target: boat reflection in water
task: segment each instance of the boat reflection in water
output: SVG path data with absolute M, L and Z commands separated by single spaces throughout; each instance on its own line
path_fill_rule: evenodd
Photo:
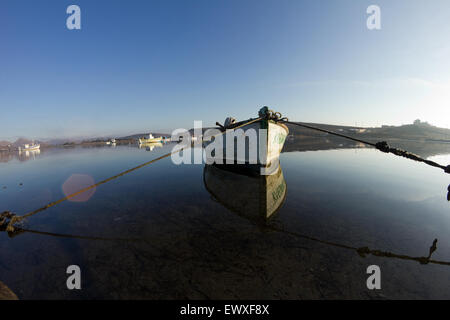
M 230 210 L 245 218 L 257 223 L 265 223 L 269 221 L 282 206 L 286 197 L 287 187 L 280 164 L 277 166 L 274 173 L 270 175 L 254 175 L 244 170 L 239 169 L 238 166 L 220 165 L 205 165 L 203 175 L 204 183 L 207 190 L 217 201 Z
M 36 155 L 37 156 L 41 153 L 40 149 L 34 149 L 32 150 L 19 150 L 18 152 L 18 156 L 19 160 L 24 161 L 28 160 L 29 159 L 36 159 Z
M 160 142 L 150 142 L 148 143 L 142 143 L 138 144 L 139 149 L 145 148 L 147 152 L 148 151 L 152 151 L 155 148 L 159 148 L 163 147 L 163 144 Z

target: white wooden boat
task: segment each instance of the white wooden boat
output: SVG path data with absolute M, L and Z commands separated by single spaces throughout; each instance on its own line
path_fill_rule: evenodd
M 248 219 L 258 223 L 266 223 L 280 209 L 286 198 L 287 188 L 281 167 L 278 165 L 275 173 L 271 175 L 261 176 L 249 176 L 229 168 L 237 168 L 226 165 L 205 165 L 203 176 L 205 186 L 207 190 L 217 201 L 230 210 Z
M 148 151 L 153 151 L 154 148 L 159 148 L 163 147 L 163 144 L 160 142 L 148 142 L 150 143 L 140 144 L 138 145 L 139 149 L 145 148 Z
M 19 147 L 19 151 L 32 151 L 39 150 L 40 148 L 40 144 L 36 144 L 32 143 L 33 144 L 24 144 L 24 146 L 23 147 Z
M 139 144 L 157 143 L 162 141 L 163 139 L 163 137 L 155 137 L 150 133 L 148 137 L 139 138 Z
M 206 152 L 207 164 L 216 163 L 239 164 L 265 166 L 271 166 L 273 162 L 277 162 L 285 141 L 289 133 L 288 127 L 281 122 L 264 118 L 260 120 L 241 127 L 236 130 L 230 130 L 240 126 L 252 120 L 250 119 L 244 121 L 238 122 L 229 117 L 225 121 L 224 125 L 217 128 L 223 132 L 228 129 L 230 133 L 234 133 L 233 142 L 231 142 L 232 148 L 227 147 L 227 134 L 222 134 L 222 150 L 221 155 L 217 156 L 215 152 Z M 215 140 L 210 138 L 206 130 L 203 140 L 204 151 L 208 151 L 207 147 Z M 245 142 L 245 150 L 240 149 L 239 143 Z M 264 135 L 259 131 L 265 131 Z

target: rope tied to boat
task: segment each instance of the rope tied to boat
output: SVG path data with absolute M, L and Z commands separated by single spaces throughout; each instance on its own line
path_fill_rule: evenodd
M 417 155 L 409 152 L 408 151 L 397 148 L 390 147 L 386 141 L 380 141 L 382 142 L 377 142 L 375 145 L 377 149 L 381 151 L 386 153 L 390 153 L 420 162 L 423 162 L 431 166 L 437 167 L 443 169 L 445 173 L 450 173 L 450 165 L 446 167 L 439 164 L 435 162 L 430 160 L 424 159 Z
M 258 115 L 262 118 L 268 120 L 272 120 L 277 122 L 280 121 L 288 121 L 288 119 L 287 117 L 283 117 L 281 113 L 280 112 L 276 112 L 272 110 L 271 110 L 266 106 L 265 106 L 259 110 Z
M 443 169 L 446 173 L 450 173 L 450 165 L 446 167 L 429 160 L 423 159 L 418 156 L 403 150 L 389 147 L 386 141 L 382 141 L 377 143 L 373 143 L 352 137 L 341 134 L 328 130 L 319 128 L 301 123 L 291 122 L 279 112 L 275 112 L 266 106 L 265 106 L 259 110 L 258 118 L 252 119 L 233 128 L 230 130 L 235 130 L 263 119 L 286 123 L 301 126 L 306 128 L 323 132 L 333 135 L 345 138 L 372 146 L 383 152 L 390 153 L 417 161 L 423 162 L 429 165 Z M 22 216 L 16 215 L 8 211 L 3 212 L 0 216 L 0 227 L 7 223 L 7 228 L 5 229 L 9 232 L 14 232 L 14 225 L 29 217 L 76 196 L 102 184 L 106 183 L 121 176 L 125 175 L 150 164 L 182 151 L 188 147 L 186 147 L 166 154 L 157 158 L 144 163 L 136 167 L 132 168 L 80 190 L 72 194 L 58 200 L 50 203 L 45 206 L 30 212 Z M 226 131 L 223 131 L 211 137 L 213 138 L 226 133 Z M 450 202 L 450 185 L 449 187 L 449 193 L 447 197 Z
M 435 262 L 437 261 L 431 260 L 432 255 L 437 249 L 437 244 L 438 240 L 435 238 L 429 250 L 429 253 L 427 257 L 424 256 L 420 257 L 410 257 L 405 255 L 401 255 L 390 252 L 373 249 L 369 249 L 369 247 L 361 247 L 356 249 L 357 253 L 363 258 L 369 254 L 380 257 L 391 257 L 405 259 L 418 261 L 421 264 L 437 263 Z M 445 264 L 450 265 L 450 263 L 442 262 L 437 262 L 440 264 Z
M 151 164 L 175 154 L 179 153 L 184 150 L 190 148 L 190 146 L 186 146 L 186 147 L 167 153 L 159 157 L 127 170 L 106 179 L 84 188 L 80 190 L 58 200 L 50 203 L 40 208 L 30 212 L 24 215 L 20 216 L 10 212 L 11 211 L 6 211 L 0 215 L 0 232 L 2 229 L 2 225 L 7 224 L 6 231 L 11 233 L 14 232 L 14 225 L 22 221 L 27 218 L 47 209 L 76 196 L 89 190 L 99 186 L 120 177 Z M 263 119 L 260 117 L 248 121 L 229 130 L 235 130 Z M 224 131 L 212 136 L 211 138 L 215 138 L 226 133 L 226 131 Z
M 415 161 L 422 162 L 428 165 L 442 169 L 446 173 L 450 174 L 450 165 L 447 166 L 441 165 L 433 161 L 425 159 L 417 155 L 402 149 L 390 147 L 386 141 L 382 141 L 374 143 L 353 137 L 331 131 L 302 123 L 286 121 L 282 121 L 289 124 L 295 125 L 314 130 L 337 136 L 358 142 L 374 147 L 379 150 L 385 153 L 391 153 L 395 155 L 407 158 Z

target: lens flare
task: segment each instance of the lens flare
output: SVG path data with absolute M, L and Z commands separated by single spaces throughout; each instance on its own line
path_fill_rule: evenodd
M 62 186 L 62 189 L 65 196 L 68 196 L 85 188 L 91 185 L 95 184 L 94 180 L 91 176 L 84 174 L 72 174 L 64 183 Z M 94 194 L 96 190 L 95 186 L 94 188 L 88 190 L 69 199 L 69 201 L 76 202 L 85 202 L 89 200 Z

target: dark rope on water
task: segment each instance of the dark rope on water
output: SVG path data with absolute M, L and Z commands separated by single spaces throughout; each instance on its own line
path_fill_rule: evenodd
M 231 129 L 234 130 L 261 120 L 262 119 L 291 124 L 341 137 L 372 146 L 385 153 L 390 153 L 417 161 L 425 163 L 429 165 L 443 169 L 446 173 L 450 173 L 450 164 L 446 167 L 432 161 L 424 159 L 416 155 L 400 149 L 390 147 L 385 141 L 374 143 L 341 134 L 328 130 L 308 125 L 303 123 L 291 122 L 285 117 L 282 117 L 281 113 L 272 111 L 266 106 L 259 111 L 259 117 L 248 121 Z M 29 217 L 85 192 L 120 177 L 153 163 L 178 153 L 189 147 L 185 147 L 175 151 L 171 152 L 132 168 L 80 190 L 67 196 L 21 216 L 16 215 L 8 211 L 3 212 L 0 216 L 0 227 L 5 224 L 8 224 L 6 229 L 9 233 L 14 231 L 14 225 Z M 210 138 L 214 138 L 227 132 L 226 131 L 222 131 L 222 132 Z M 450 185 L 447 199 L 450 201 Z
M 347 245 L 324 240 L 313 237 L 273 226 L 268 225 L 264 225 L 264 228 L 277 232 L 283 233 L 298 238 L 306 239 L 310 241 L 317 242 L 322 244 L 356 252 L 360 257 L 364 258 L 369 255 L 380 257 L 397 259 L 415 261 L 421 264 L 436 264 L 450 266 L 450 262 L 431 259 L 432 255 L 437 249 L 437 239 L 434 240 L 431 247 L 430 247 L 428 256 L 416 257 L 385 251 L 375 249 L 371 249 L 367 246 L 363 247 L 356 247 Z M 91 236 L 85 235 L 63 234 L 16 227 L 13 232 L 8 232 L 8 236 L 12 238 L 24 233 L 30 233 L 39 235 L 55 237 L 95 241 L 109 241 L 132 242 L 155 242 L 150 238 L 132 238 L 110 237 Z M 4 229 L 0 223 L 0 231 Z
M 427 257 L 413 257 L 409 256 L 386 251 L 370 249 L 369 247 L 355 247 L 323 240 L 312 237 L 299 234 L 295 232 L 285 230 L 274 227 L 268 227 L 270 229 L 291 235 L 300 238 L 302 238 L 317 242 L 324 244 L 333 246 L 349 250 L 356 251 L 361 257 L 365 258 L 366 255 L 371 255 L 380 257 L 395 258 L 405 260 L 417 261 L 421 264 L 426 264 L 430 263 L 450 266 L 450 262 L 444 261 L 432 260 L 431 258 L 432 254 L 436 251 L 437 247 L 437 239 L 434 240 Z
M 407 158 L 415 161 L 422 162 L 428 165 L 442 169 L 446 173 L 450 174 L 450 165 L 446 166 L 441 165 L 435 162 L 430 160 L 424 159 L 419 156 L 404 150 L 397 148 L 390 147 L 386 141 L 374 143 L 353 137 L 342 134 L 332 131 L 320 128 L 302 123 L 288 121 L 284 121 L 280 119 L 280 121 L 286 123 L 299 126 L 337 136 L 365 144 L 374 147 L 379 150 L 385 153 L 391 153 L 395 155 Z
M 28 213 L 24 215 L 20 216 L 14 214 L 9 211 L 5 211 L 4 213 L 0 214 L 0 228 L 3 224 L 7 224 L 6 232 L 14 232 L 14 225 L 33 215 L 57 205 L 58 204 L 99 186 L 120 177 L 139 169 L 163 159 L 178 153 L 191 147 L 186 147 L 167 153 L 159 157 L 144 163 L 140 165 L 122 172 L 106 179 L 84 188 L 76 192 L 66 196 L 56 201 L 50 203 L 42 207 Z M 232 129 L 234 130 L 261 120 L 263 118 L 259 117 L 248 121 Z M 221 135 L 227 133 L 224 131 L 213 136 L 210 138 L 214 138 Z

